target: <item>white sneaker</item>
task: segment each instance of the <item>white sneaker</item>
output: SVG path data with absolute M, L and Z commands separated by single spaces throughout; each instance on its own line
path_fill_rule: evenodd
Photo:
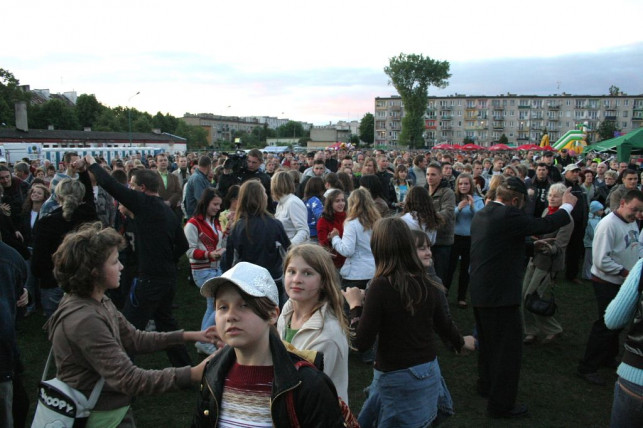
M 195 345 L 195 349 L 196 347 L 198 353 L 206 355 L 210 355 L 215 352 L 216 352 L 217 349 L 213 344 L 209 343 L 196 342 Z

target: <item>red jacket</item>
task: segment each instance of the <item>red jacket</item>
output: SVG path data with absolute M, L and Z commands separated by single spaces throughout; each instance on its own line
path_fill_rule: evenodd
M 331 254 L 333 255 L 333 263 L 338 269 L 342 267 L 345 261 L 345 257 L 339 254 L 334 250 L 330 241 L 328 238 L 328 234 L 335 228 L 339 231 L 339 236 L 342 237 L 343 233 L 344 224 L 346 217 L 346 212 L 335 213 L 332 222 L 325 219 L 322 215 L 319 219 L 317 225 L 317 235 L 320 245 L 331 250 Z

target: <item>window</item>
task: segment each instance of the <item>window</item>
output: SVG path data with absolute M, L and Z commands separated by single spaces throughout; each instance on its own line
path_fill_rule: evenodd
M 629 100 L 627 99 L 625 100 L 624 101 L 624 106 L 629 106 Z
M 628 117 L 628 111 L 623 111 L 623 117 L 626 118 Z
M 622 127 L 623 129 L 626 128 L 628 123 L 626 122 L 622 122 Z

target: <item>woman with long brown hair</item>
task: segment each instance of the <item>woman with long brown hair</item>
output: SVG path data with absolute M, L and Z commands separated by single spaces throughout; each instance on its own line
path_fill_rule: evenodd
M 275 219 L 267 210 L 268 197 L 262 184 L 257 180 L 250 180 L 242 184 L 239 192 L 239 196 L 234 224 L 226 243 L 226 251 L 221 263 L 222 272 L 227 270 L 241 260 L 261 266 L 269 271 L 279 290 L 281 303 L 285 302 L 286 298 L 283 289 L 282 252 L 286 252 L 291 244 L 281 222 Z
M 431 243 L 435 242 L 437 230 L 444 222 L 441 216 L 436 212 L 428 190 L 423 187 L 415 186 L 411 188 L 406 197 L 402 214 L 401 219 L 408 225 L 410 229 L 416 229 L 425 232 Z
M 340 190 L 336 189 L 330 192 L 324 203 L 324 208 L 317 224 L 317 233 L 319 244 L 330 251 L 334 264 L 337 269 L 341 269 L 345 261 L 345 257 L 338 253 L 333 247 L 329 236 L 330 232 L 336 229 L 340 238 L 343 236 L 344 223 L 346 219 L 346 202 L 345 193 Z
M 430 426 L 438 415 L 438 397 L 448 396 L 438 363 L 434 331 L 450 343 L 456 352 L 475 349 L 473 336 L 462 337 L 440 299 L 441 287 L 428 278 L 423 265 L 418 256 L 414 239 L 408 226 L 399 218 L 393 217 L 380 220 L 375 224 L 371 244 L 376 266 L 376 270 L 363 303 L 363 291 L 351 287 L 343 293 L 350 307 L 351 328 L 357 328 L 353 344 L 359 351 L 369 349 L 378 338 L 373 380 L 369 388 L 369 394 L 358 417 L 361 427 L 397 427 Z

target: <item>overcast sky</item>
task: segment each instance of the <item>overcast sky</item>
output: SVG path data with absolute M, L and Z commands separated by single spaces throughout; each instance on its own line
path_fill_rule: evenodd
M 159 111 L 181 117 L 186 112 L 244 116 L 265 115 L 323 124 L 333 121 L 359 119 L 367 112 L 374 112 L 374 98 L 396 94 L 383 70 L 390 57 L 403 53 L 415 53 L 450 62 L 452 76 L 446 89 L 430 88 L 430 95 L 496 95 L 508 93 L 546 95 L 557 93 L 601 95 L 613 84 L 628 94 L 643 94 L 643 33 L 638 22 L 643 15 L 643 0 L 583 1 L 542 0 L 518 4 L 514 1 L 456 1 L 436 3 L 424 0 L 373 1 L 327 0 L 320 2 L 288 0 L 230 2 L 208 1 L 65 0 L 61 2 L 23 0 L 3 5 L 3 28 L 6 41 L 0 51 L 0 65 L 33 89 L 47 88 L 55 93 L 75 90 L 78 94 L 91 93 L 107 106 L 129 106 L 154 114 Z

